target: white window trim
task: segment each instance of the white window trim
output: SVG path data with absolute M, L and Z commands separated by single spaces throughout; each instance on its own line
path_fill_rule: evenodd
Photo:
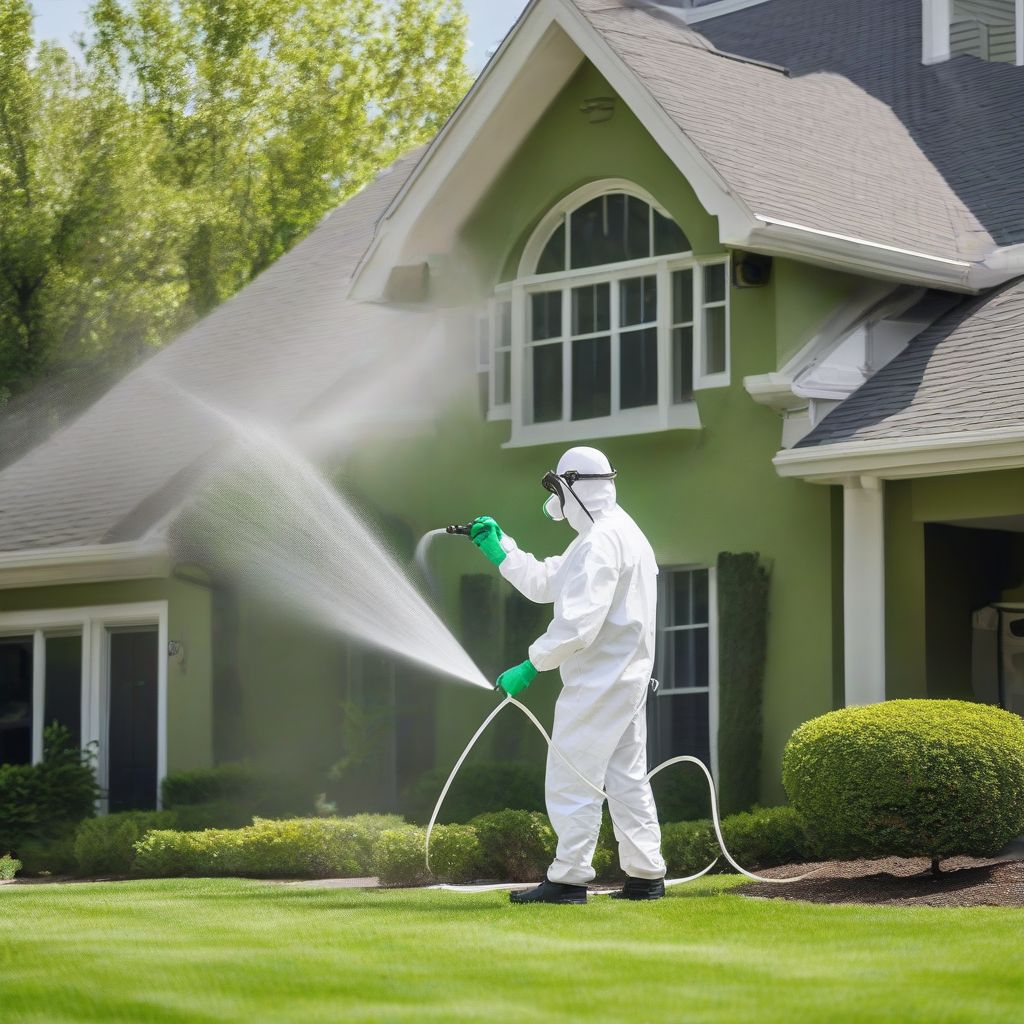
M 75 632 L 82 636 L 81 687 L 81 740 L 83 748 L 93 742 L 98 743 L 97 780 L 104 792 L 108 788 L 109 664 L 109 628 L 126 626 L 157 626 L 157 809 L 161 806 L 160 788 L 167 770 L 167 680 L 168 602 L 159 601 L 141 603 L 0 613 L 0 636 L 33 635 L 33 655 L 32 764 L 42 761 L 43 748 L 45 665 L 45 638 L 49 634 Z M 107 799 L 99 800 L 99 813 L 107 813 Z
M 719 681 L 717 571 L 716 567 L 693 563 L 686 564 L 659 565 L 659 574 L 683 571 L 690 572 L 704 570 L 708 575 L 708 622 L 704 624 L 693 624 L 670 626 L 664 624 L 661 607 L 659 602 L 656 648 L 658 664 L 664 663 L 662 638 L 664 633 L 695 628 L 708 628 L 708 686 L 667 689 L 659 687 L 654 697 L 704 693 L 708 693 L 708 717 L 710 762 L 708 766 L 717 785 L 719 777 L 718 738 L 719 726 Z
M 515 280 L 494 284 L 491 308 L 499 301 L 511 299 L 512 318 L 510 404 L 495 406 L 495 382 L 493 350 L 491 356 L 488 420 L 511 420 L 511 438 L 502 446 L 508 448 L 593 438 L 633 435 L 675 429 L 700 429 L 701 423 L 695 399 L 675 404 L 672 400 L 671 376 L 672 350 L 671 272 L 682 269 L 693 269 L 693 391 L 729 386 L 731 378 L 730 266 L 728 253 L 701 258 L 690 253 L 656 256 L 541 275 L 532 272 L 551 235 L 568 214 L 593 199 L 612 192 L 622 192 L 649 205 L 663 217 L 673 219 L 653 196 L 626 179 L 601 179 L 575 190 L 549 209 L 535 227 L 523 251 Z M 536 424 L 527 422 L 529 397 L 525 370 L 529 296 L 535 292 L 561 290 L 565 304 L 571 288 L 591 284 L 616 282 L 638 276 L 656 276 L 658 291 L 657 336 L 658 367 L 658 403 L 626 410 L 618 409 L 617 357 L 612 349 L 612 410 L 609 415 L 585 420 L 571 420 L 571 320 L 563 304 L 562 333 L 557 342 L 563 345 L 563 418 Z M 726 371 L 713 374 L 705 373 L 706 349 L 705 336 L 704 267 L 721 264 L 725 266 Z M 491 336 L 493 345 L 496 323 L 492 313 Z M 616 336 L 621 329 L 613 326 L 608 336 Z

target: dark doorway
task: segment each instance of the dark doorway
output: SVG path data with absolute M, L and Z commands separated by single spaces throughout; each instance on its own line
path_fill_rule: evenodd
M 110 631 L 110 667 L 108 761 L 108 807 L 110 812 L 134 809 L 152 809 L 156 806 L 157 788 L 158 634 L 155 627 Z

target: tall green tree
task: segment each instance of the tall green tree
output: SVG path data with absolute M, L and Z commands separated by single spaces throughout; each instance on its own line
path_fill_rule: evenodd
M 0 402 L 42 379 L 73 382 L 52 387 L 54 404 L 74 408 L 82 378 L 86 397 L 142 353 L 166 341 L 250 280 L 397 155 L 433 136 L 469 86 L 464 61 L 466 19 L 458 0 L 94 0 L 78 59 L 52 43 L 33 47 L 29 0 L 0 0 Z
M 401 153 L 433 135 L 469 85 L 464 65 L 465 19 L 459 0 L 148 0 L 97 0 L 89 14 L 95 40 L 88 50 L 89 63 L 128 84 L 131 99 L 166 139 L 166 155 L 158 167 L 161 179 L 188 193 L 193 225 L 183 254 L 192 306 L 200 316 L 283 253 L 328 211 Z

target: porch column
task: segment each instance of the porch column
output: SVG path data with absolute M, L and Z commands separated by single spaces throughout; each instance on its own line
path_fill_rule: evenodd
M 847 706 L 873 703 L 885 700 L 884 562 L 884 518 L 883 483 L 879 478 L 862 476 L 844 480 L 844 638 L 845 702 Z

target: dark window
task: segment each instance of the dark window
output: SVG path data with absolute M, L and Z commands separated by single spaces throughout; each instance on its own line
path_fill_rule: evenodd
M 611 354 L 610 337 L 577 339 L 572 342 L 572 419 L 577 420 L 609 415 L 611 410 Z
M 649 760 L 654 764 L 673 756 L 688 754 L 698 757 L 710 766 L 710 693 L 709 650 L 711 641 L 709 618 L 709 577 L 707 569 L 663 569 L 659 575 L 659 620 L 658 653 L 655 674 L 661 685 L 648 703 L 649 723 Z
M 657 348 L 657 329 L 652 327 L 638 331 L 624 332 L 620 336 L 620 408 L 627 409 L 657 404 L 658 399 Z
M 33 636 L 0 638 L 0 764 L 27 764 L 31 762 L 32 752 L 32 690 Z
M 691 247 L 684 233 L 677 223 L 654 210 L 653 214 L 654 230 L 654 254 L 658 256 L 689 252 Z
M 531 345 L 528 349 L 532 363 L 533 414 L 533 422 L 547 422 L 562 419 L 562 343 L 544 345 Z
M 531 297 L 531 339 L 536 340 L 542 340 L 561 336 L 562 328 L 562 294 L 559 290 L 546 292 L 534 293 Z
M 81 674 L 82 640 L 81 635 L 46 636 L 44 722 L 47 726 L 56 722 L 66 727 L 70 732 L 72 743 L 77 747 L 81 747 Z
M 535 273 L 542 274 L 558 272 L 566 270 L 565 245 L 565 219 L 554 231 L 545 246 L 538 261 Z

